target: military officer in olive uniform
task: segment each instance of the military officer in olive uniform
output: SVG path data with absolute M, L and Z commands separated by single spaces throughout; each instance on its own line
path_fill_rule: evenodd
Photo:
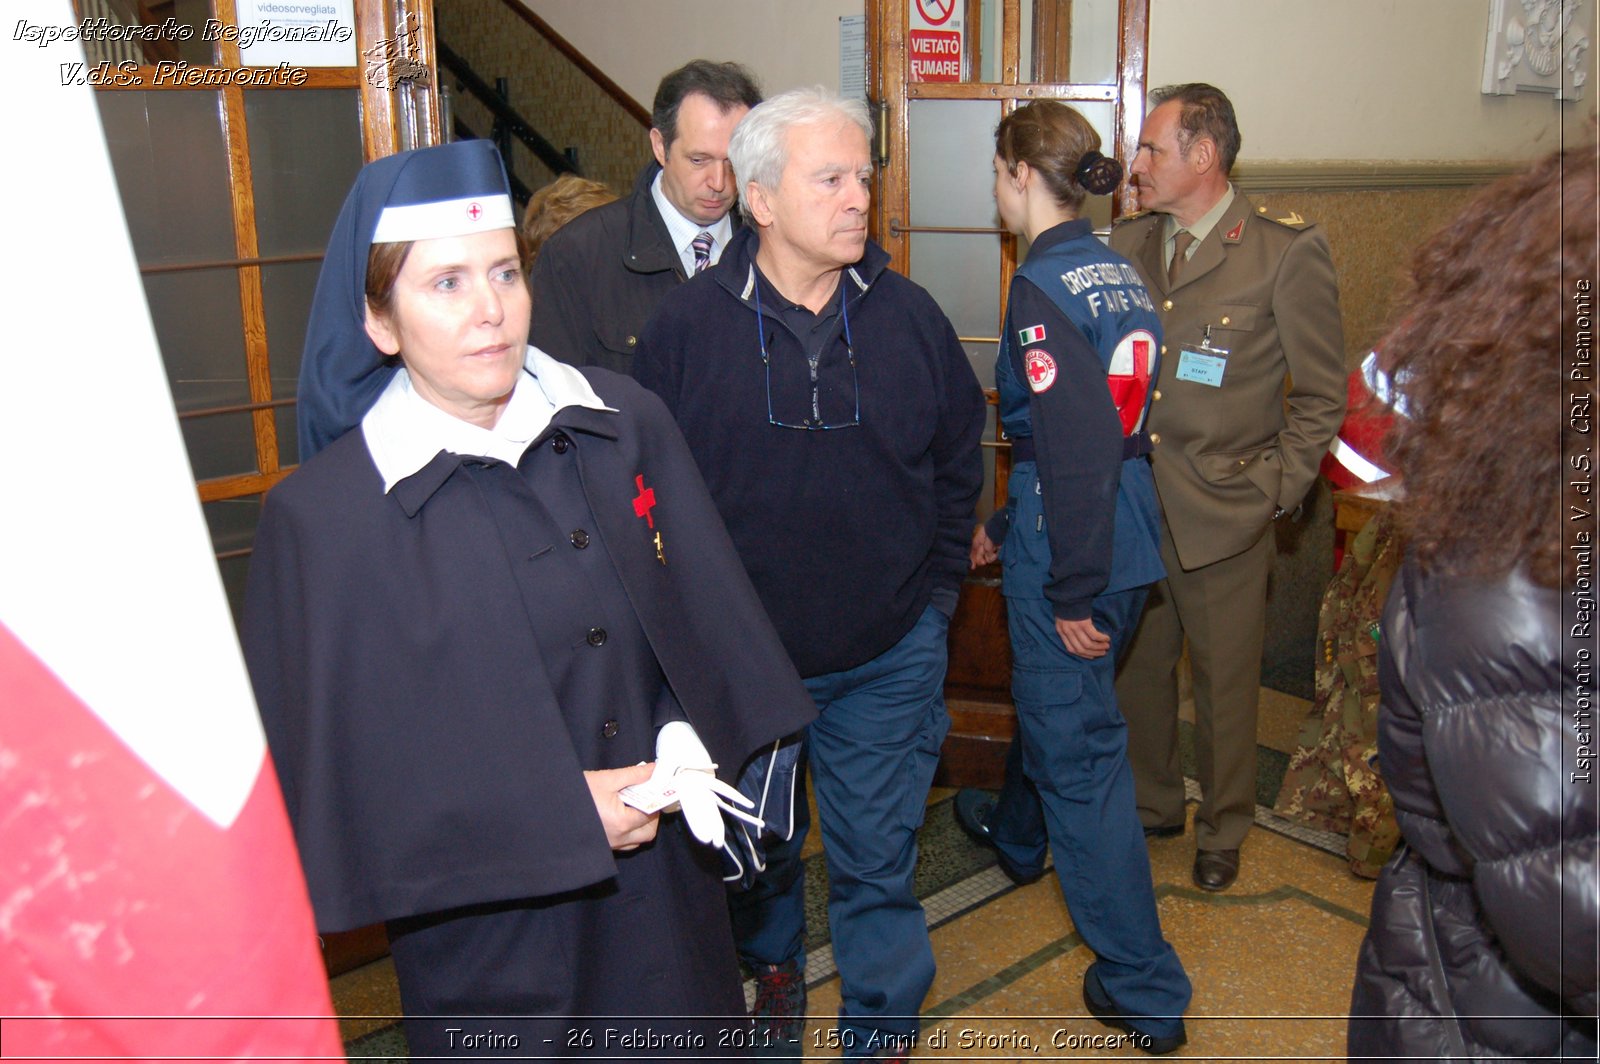
M 1301 503 L 1343 418 L 1346 388 L 1336 277 L 1326 238 L 1297 213 L 1256 208 L 1228 180 L 1241 141 L 1232 105 L 1220 89 L 1191 83 L 1155 91 L 1131 172 L 1143 212 L 1116 225 L 1110 245 L 1138 267 L 1156 303 L 1165 336 L 1159 383 L 1148 421 L 1157 489 L 1163 511 L 1162 553 L 1168 577 L 1154 588 L 1117 683 L 1117 700 L 1127 718 L 1139 813 L 1149 835 L 1168 836 L 1184 831 L 1184 784 L 1178 753 L 1176 666 L 1187 638 L 1194 682 L 1198 775 L 1203 797 L 1196 814 L 1195 884 L 1207 890 L 1225 890 L 1238 875 L 1240 846 L 1254 815 L 1256 727 L 1267 586 L 1275 548 L 1273 522 Z

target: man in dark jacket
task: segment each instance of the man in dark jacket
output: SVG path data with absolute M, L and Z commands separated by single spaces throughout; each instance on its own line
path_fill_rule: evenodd
M 542 248 L 531 275 L 533 305 L 530 343 L 556 358 L 574 365 L 598 365 L 626 374 L 632 373 L 634 350 L 646 322 L 663 298 L 688 277 L 718 260 L 733 234 L 736 184 L 727 160 L 729 138 L 738 122 L 762 97 L 751 75 L 739 64 L 695 60 L 664 77 L 654 99 L 650 137 L 654 161 L 642 170 L 629 197 L 584 213 L 557 231 Z
M 982 476 L 978 443 L 985 414 L 980 388 L 953 328 L 928 293 L 887 268 L 888 254 L 867 239 L 870 122 L 862 104 L 807 90 L 784 94 L 752 110 L 729 144 L 750 226 L 738 234 L 721 263 L 665 301 L 646 329 L 635 371 L 641 382 L 662 396 L 679 423 L 750 576 L 820 712 L 805 738 L 828 865 L 833 954 L 842 979 L 840 1023 L 829 1044 L 850 1056 L 903 1056 L 916 1037 L 920 1007 L 934 976 L 934 962 L 924 916 L 912 890 L 918 826 L 949 722 L 942 695 L 948 625 L 966 568 L 966 540 Z M 797 841 L 770 856 L 766 882 L 757 884 L 759 903 L 734 912 L 745 959 L 755 942 L 786 952 L 768 960 L 803 969 L 804 893 Z

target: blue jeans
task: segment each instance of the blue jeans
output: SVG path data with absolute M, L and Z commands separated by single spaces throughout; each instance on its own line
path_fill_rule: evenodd
M 949 719 L 943 698 L 949 619 L 931 605 L 898 644 L 861 666 L 804 680 L 820 712 L 807 731 L 807 753 L 829 875 L 829 918 L 834 957 L 842 980 L 838 1046 L 846 1057 L 868 1057 L 886 1046 L 908 1046 L 919 1030 L 919 1011 L 936 971 L 924 912 L 912 889 L 919 830 Z M 783 950 L 796 949 L 803 962 L 804 894 L 799 855 L 804 833 L 798 826 L 795 839 L 770 853 L 764 880 L 774 887 L 754 897 L 734 896 L 735 925 L 741 956 L 748 962 L 781 963 Z
M 1021 873 L 1042 871 L 1047 837 L 1063 896 L 1077 931 L 1097 957 L 1094 970 L 1103 989 L 1120 1012 L 1145 1018 L 1136 1027 L 1156 1038 L 1174 1034 L 1192 991 L 1176 953 L 1161 934 L 1146 844 L 1134 799 L 1132 775 L 1126 757 L 1127 729 L 1113 694 L 1115 663 L 1139 617 L 1146 591 L 1142 588 L 1097 596 L 1091 609 L 1095 626 L 1111 637 L 1112 651 L 1098 659 L 1083 659 L 1068 652 L 1056 630 L 1052 603 L 1042 598 L 1007 598 L 1008 625 L 1014 653 L 1012 690 L 1020 733 L 1008 752 L 1005 783 L 989 824 L 995 844 Z

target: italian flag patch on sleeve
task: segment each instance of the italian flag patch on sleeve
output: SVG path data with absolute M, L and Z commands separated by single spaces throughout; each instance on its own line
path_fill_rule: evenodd
M 1020 330 L 1018 334 L 1020 345 L 1025 346 L 1045 341 L 1046 335 L 1044 326 L 1040 324 Z

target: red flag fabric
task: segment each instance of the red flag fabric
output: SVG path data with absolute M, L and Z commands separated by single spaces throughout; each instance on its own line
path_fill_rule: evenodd
M 0 289 L 12 295 L 0 323 L 6 353 L 0 379 L 0 774 L 0 1047 L 7 1058 L 148 1059 L 344 1059 L 304 884 L 183 445 L 89 81 L 82 44 L 64 32 L 22 33 L 0 36 L 0 59 L 23 105 L 0 110 L 0 141 L 33 151 L 30 161 L 7 171 L 8 239 L 0 254 Z M 29 4 L 29 26 L 63 32 L 76 24 L 69 3 Z M 165 206 L 182 213 L 191 195 L 174 169 Z
M 156 774 L 9 632 L 0 625 L 0 686 L 7 692 L 0 741 L 0 851 L 7 866 L 5 896 L 0 902 L 0 942 L 8 959 L 0 969 L 0 1021 L 6 1056 L 257 1058 L 342 1058 L 322 966 L 316 954 L 307 900 L 271 763 L 266 759 L 234 823 L 220 828 Z

